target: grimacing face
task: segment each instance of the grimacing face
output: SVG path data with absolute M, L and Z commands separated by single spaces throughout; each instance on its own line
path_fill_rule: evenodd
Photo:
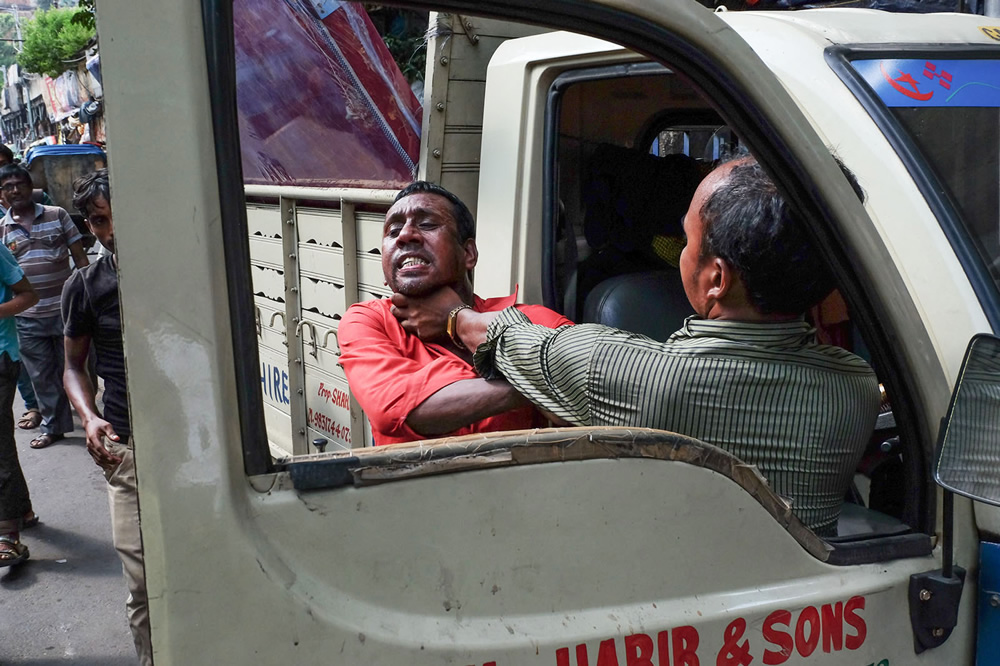
M 382 268 L 387 283 L 394 292 L 410 296 L 422 296 L 444 286 L 456 287 L 462 284 L 478 258 L 474 238 L 461 243 L 451 202 L 439 195 L 431 193 L 414 193 L 396 202 L 386 214 L 382 242 Z

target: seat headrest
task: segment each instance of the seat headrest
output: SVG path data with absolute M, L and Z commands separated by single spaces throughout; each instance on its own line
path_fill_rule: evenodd
M 664 341 L 682 326 L 685 318 L 695 313 L 684 292 L 679 270 L 663 270 L 619 275 L 602 281 L 588 295 L 584 306 L 583 321 L 602 324 L 641 334 L 656 340 Z
M 611 249 L 626 253 L 638 252 L 652 255 L 651 242 L 655 235 L 682 236 L 681 220 L 701 179 L 698 163 L 691 157 L 680 154 L 658 157 L 639 151 L 601 143 L 588 159 L 587 183 L 583 195 L 585 207 L 584 232 L 590 247 L 596 250 Z

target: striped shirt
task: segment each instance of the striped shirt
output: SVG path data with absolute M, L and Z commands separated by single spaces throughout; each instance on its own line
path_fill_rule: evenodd
M 14 220 L 10 209 L 3 218 L 3 243 L 14 255 L 39 297 L 39 303 L 17 316 L 35 318 L 48 317 L 60 314 L 60 302 L 63 285 L 71 273 L 69 245 L 80 240 L 82 236 L 66 211 L 59 207 L 36 204 L 32 215 L 23 219 L 19 222 Z
M 681 433 L 719 446 L 745 462 L 758 466 L 776 493 L 791 500 L 793 511 L 806 525 L 821 535 L 835 534 L 840 507 L 875 424 L 879 402 L 878 381 L 867 362 L 841 348 L 816 344 L 814 330 L 803 321 L 756 323 L 688 318 L 684 326 L 664 343 L 631 333 L 590 323 L 553 330 L 531 325 L 517 310 L 506 309 L 489 326 L 486 343 L 476 351 L 475 368 L 487 379 L 502 375 L 535 404 L 576 425 L 650 427 Z

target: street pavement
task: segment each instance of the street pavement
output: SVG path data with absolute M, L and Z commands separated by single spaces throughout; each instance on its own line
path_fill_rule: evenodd
M 15 429 L 19 455 L 40 524 L 22 532 L 21 538 L 29 547 L 32 555 L 26 563 L 12 568 L 0 568 L 0 666 L 47 666 L 66 663 L 78 666 L 124 666 L 137 664 L 124 607 L 127 591 L 122 575 L 120 562 L 112 544 L 110 516 L 104 475 L 87 454 L 82 429 L 76 419 L 77 430 L 68 438 L 41 450 L 31 450 L 28 442 L 40 431 Z M 24 411 L 18 395 L 13 409 L 16 417 Z

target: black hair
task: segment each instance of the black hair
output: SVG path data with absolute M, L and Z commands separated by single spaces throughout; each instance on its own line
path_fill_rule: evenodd
M 5 144 L 0 143 L 0 157 L 4 158 L 7 162 L 11 164 L 15 162 L 14 154 L 10 147 Z
M 0 183 L 9 178 L 17 177 L 25 180 L 31 185 L 33 185 L 33 181 L 30 173 L 26 168 L 19 164 L 12 164 L 14 163 L 0 167 Z
M 749 303 L 763 314 L 802 314 L 827 296 L 837 286 L 824 258 L 807 234 L 800 214 L 790 208 L 770 178 L 753 158 L 737 157 L 727 177 L 707 198 L 700 212 L 703 223 L 702 255 L 719 257 L 728 263 L 737 273 L 745 286 Z M 862 203 L 866 197 L 856 178 L 838 159 L 838 163 Z
M 111 199 L 108 171 L 105 167 L 76 179 L 73 184 L 74 189 L 73 204 L 85 217 L 89 215 L 89 208 L 97 199 L 102 198 L 110 205 Z
M 414 181 L 401 190 L 394 200 L 394 203 L 410 195 L 424 193 L 434 194 L 445 198 L 452 204 L 453 216 L 455 220 L 460 242 L 462 243 L 471 238 L 475 238 L 475 221 L 468 207 L 457 196 L 440 185 L 427 181 Z

